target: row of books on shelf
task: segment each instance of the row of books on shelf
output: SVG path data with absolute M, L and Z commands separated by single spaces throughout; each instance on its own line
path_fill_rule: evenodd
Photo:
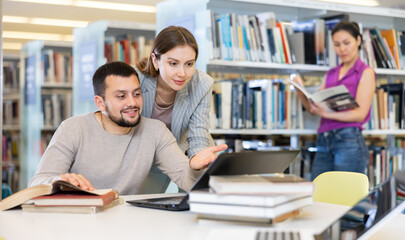
M 21 206 L 23 211 L 32 212 L 63 213 L 88 213 L 93 214 L 118 205 L 123 203 L 123 199 L 119 197 L 119 193 L 115 190 L 111 189 L 99 189 L 91 191 L 84 190 L 68 182 L 62 180 L 58 180 L 49 184 L 38 185 L 21 190 L 6 198 L 0 202 L 0 210 L 6 210 Z
M 7 162 L 7 164 L 3 166 L 2 171 L 2 182 L 7 184 L 11 191 L 11 193 L 17 192 L 19 189 L 19 179 L 20 175 L 18 166 L 15 164 L 11 162 Z
M 16 126 L 18 126 L 20 121 L 19 112 L 20 111 L 19 106 L 20 108 L 20 103 L 19 99 L 3 99 L 3 125 Z
M 20 141 L 19 133 L 15 132 L 10 132 L 12 133 L 3 133 L 2 140 L 2 156 L 3 162 L 11 162 L 18 159 L 19 153 L 19 139 Z
M 405 103 L 405 87 L 403 83 L 394 83 L 390 84 L 383 84 L 378 87 L 377 88 L 372 100 L 370 120 L 365 126 L 366 129 L 405 129 L 405 113 L 404 109 Z
M 405 69 L 405 45 L 403 44 L 405 40 L 404 32 L 395 30 L 395 29 L 380 30 L 376 28 L 371 29 L 365 29 L 363 33 L 364 56 L 366 59 L 369 66 L 375 68 Z
M 115 36 L 109 36 L 105 38 L 104 47 L 104 52 L 107 62 L 116 61 L 122 61 L 132 65 L 135 65 L 136 62 L 144 58 L 149 56 L 153 43 L 153 39 L 147 39 L 143 36 L 136 36 L 136 37 L 129 35 Z
M 50 93 L 42 94 L 42 101 L 44 128 L 51 128 L 56 129 L 60 124 L 64 120 L 72 116 L 72 93 L 69 91 L 62 93 Z
M 376 186 L 387 179 L 390 176 L 398 170 L 405 170 L 405 146 L 399 146 L 388 148 L 377 146 L 369 146 L 369 162 L 367 172 L 369 179 L 370 186 L 371 188 Z
M 216 81 L 213 87 L 213 92 L 212 105 L 210 119 L 210 129 L 316 129 L 317 125 L 308 123 L 307 119 L 311 119 L 311 122 L 319 122 L 319 118 L 312 116 L 303 110 L 296 91 L 291 87 L 289 82 L 283 78 L 273 79 L 259 79 L 247 81 L 241 78 L 235 79 L 228 79 Z M 405 104 L 405 89 L 403 83 L 381 84 L 377 89 L 372 100 L 370 121 L 364 125 L 366 129 L 405 129 L 405 113 L 403 107 Z M 331 106 L 331 110 L 335 109 L 336 105 L 331 102 L 331 96 L 339 96 L 336 101 L 341 103 L 342 98 L 340 92 L 328 92 L 324 91 L 322 95 L 329 94 L 323 99 L 328 99 L 326 104 Z M 306 87 L 307 92 L 315 92 L 318 87 Z
M 196 213 L 198 218 L 225 220 L 232 220 L 252 222 L 262 222 L 273 223 L 287 219 L 299 214 L 301 208 L 312 204 L 313 200 L 312 195 L 314 188 L 312 183 L 298 176 L 289 174 L 265 174 L 261 175 L 239 175 L 217 176 L 210 176 L 209 183 L 209 189 L 191 191 L 189 197 L 190 211 Z
M 10 89 L 16 89 L 18 90 L 20 85 L 19 82 L 19 68 L 18 63 L 4 61 L 3 64 L 3 82 L 4 90 L 5 92 Z
M 296 92 L 291 90 L 288 83 L 287 85 L 283 79 L 258 79 L 245 82 L 244 79 L 231 79 L 214 82 L 213 93 L 211 113 L 211 122 L 210 127 L 213 129 L 217 128 L 222 129 L 240 129 L 244 128 L 248 129 L 252 128 L 261 129 L 289 129 L 304 128 L 303 117 L 303 112 Z
M 333 48 L 333 43 L 331 35 L 332 28 L 341 20 L 348 20 L 348 15 L 344 14 L 323 18 L 319 18 L 302 21 L 283 22 L 277 21 L 274 12 L 268 12 L 255 15 L 244 15 L 232 13 L 226 13 L 218 14 L 211 12 L 211 24 L 212 46 L 211 59 L 242 61 L 254 61 L 280 63 L 314 64 L 334 67 L 338 64 L 339 60 Z M 370 67 L 377 68 L 405 69 L 405 44 L 400 44 L 405 41 L 404 32 L 391 29 L 382 30 L 375 28 L 365 29 L 363 42 L 365 50 L 361 50 L 360 56 Z M 359 23 L 362 32 L 362 24 Z
M 72 83 L 72 68 L 73 64 L 72 63 L 73 59 L 70 52 L 59 52 L 52 49 L 46 49 L 42 51 L 42 62 L 43 80 L 43 84 L 61 84 Z

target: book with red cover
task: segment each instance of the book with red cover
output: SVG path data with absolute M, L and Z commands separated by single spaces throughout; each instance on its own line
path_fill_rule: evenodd
M 116 199 L 119 195 L 117 191 L 114 190 L 107 193 L 100 195 L 90 195 L 85 193 L 81 193 L 63 192 L 50 195 L 46 195 L 40 196 L 33 198 L 34 204 L 36 206 L 104 206 Z
M 19 206 L 29 200 L 39 196 L 50 195 L 64 192 L 65 193 L 69 192 L 70 193 L 85 193 L 89 195 L 103 195 L 116 190 L 110 189 L 98 189 L 91 191 L 85 190 L 66 181 L 61 180 L 57 180 L 49 184 L 43 184 L 30 187 L 19 191 L 4 199 L 0 203 L 0 211 L 11 209 L 15 207 Z

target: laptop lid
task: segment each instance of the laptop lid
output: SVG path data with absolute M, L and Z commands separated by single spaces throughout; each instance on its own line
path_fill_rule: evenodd
M 337 239 L 341 240 L 350 239 L 368 239 L 377 232 L 379 228 L 389 221 L 393 217 L 405 209 L 405 171 L 397 171 L 394 175 L 374 189 L 370 193 L 339 219 L 333 223 L 325 230 L 320 234 L 315 236 L 315 239 Z
M 252 174 L 283 173 L 297 157 L 300 152 L 299 150 L 281 150 L 279 151 L 251 151 L 232 153 L 223 153 L 215 160 L 199 178 L 191 189 L 194 190 L 208 188 L 209 176 L 212 175 L 229 175 Z
M 190 190 L 204 189 L 209 187 L 208 183 L 210 175 L 225 175 L 248 174 L 281 173 L 285 171 L 288 167 L 298 156 L 300 152 L 299 150 L 283 150 L 279 151 L 252 151 L 232 153 L 224 153 L 218 156 L 218 158 L 208 166 L 207 170 L 202 174 Z M 155 198 L 127 201 L 129 203 L 137 206 L 169 210 L 189 210 L 188 195 L 186 195 L 182 198 L 177 197 L 174 199 L 170 197 Z

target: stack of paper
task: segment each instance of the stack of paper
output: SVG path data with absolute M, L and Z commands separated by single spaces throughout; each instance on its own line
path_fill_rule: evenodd
M 209 182 L 210 189 L 194 191 L 191 191 L 189 198 L 190 210 L 195 213 L 201 218 L 206 218 L 230 220 L 236 220 L 260 222 L 277 222 L 299 214 L 301 208 L 309 205 L 313 203 L 312 195 L 314 186 L 311 182 L 297 176 L 288 174 L 270 174 L 266 175 L 245 175 L 223 176 L 211 176 Z

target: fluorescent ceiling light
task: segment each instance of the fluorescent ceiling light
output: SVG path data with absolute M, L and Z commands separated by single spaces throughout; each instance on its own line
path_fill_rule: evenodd
M 85 21 L 67 20 L 61 19 L 41 18 L 33 18 L 14 16 L 3 16 L 3 22 L 12 23 L 36 24 L 39 25 L 57 26 L 70 27 L 76 28 L 77 27 L 86 27 L 89 22 Z
M 3 42 L 3 49 L 12 50 L 20 50 L 22 46 L 22 43 L 10 42 Z
M 152 13 L 156 12 L 156 6 L 144 5 L 135 4 L 117 3 L 113 2 L 95 1 L 73 0 L 10 0 L 8 1 L 22 2 L 37 3 L 44 4 L 61 5 L 70 6 L 83 7 L 92 8 L 105 9 L 123 11 L 139 12 Z
M 7 31 L 3 31 L 3 38 L 27 39 L 38 40 L 62 41 L 73 41 L 73 35 L 65 35 L 61 34 L 45 33 L 27 32 Z
M 357 1 L 349 0 L 317 0 L 320 1 L 325 2 L 329 2 L 345 4 L 353 5 L 368 6 L 379 6 L 379 4 L 377 0 L 355 0 Z

